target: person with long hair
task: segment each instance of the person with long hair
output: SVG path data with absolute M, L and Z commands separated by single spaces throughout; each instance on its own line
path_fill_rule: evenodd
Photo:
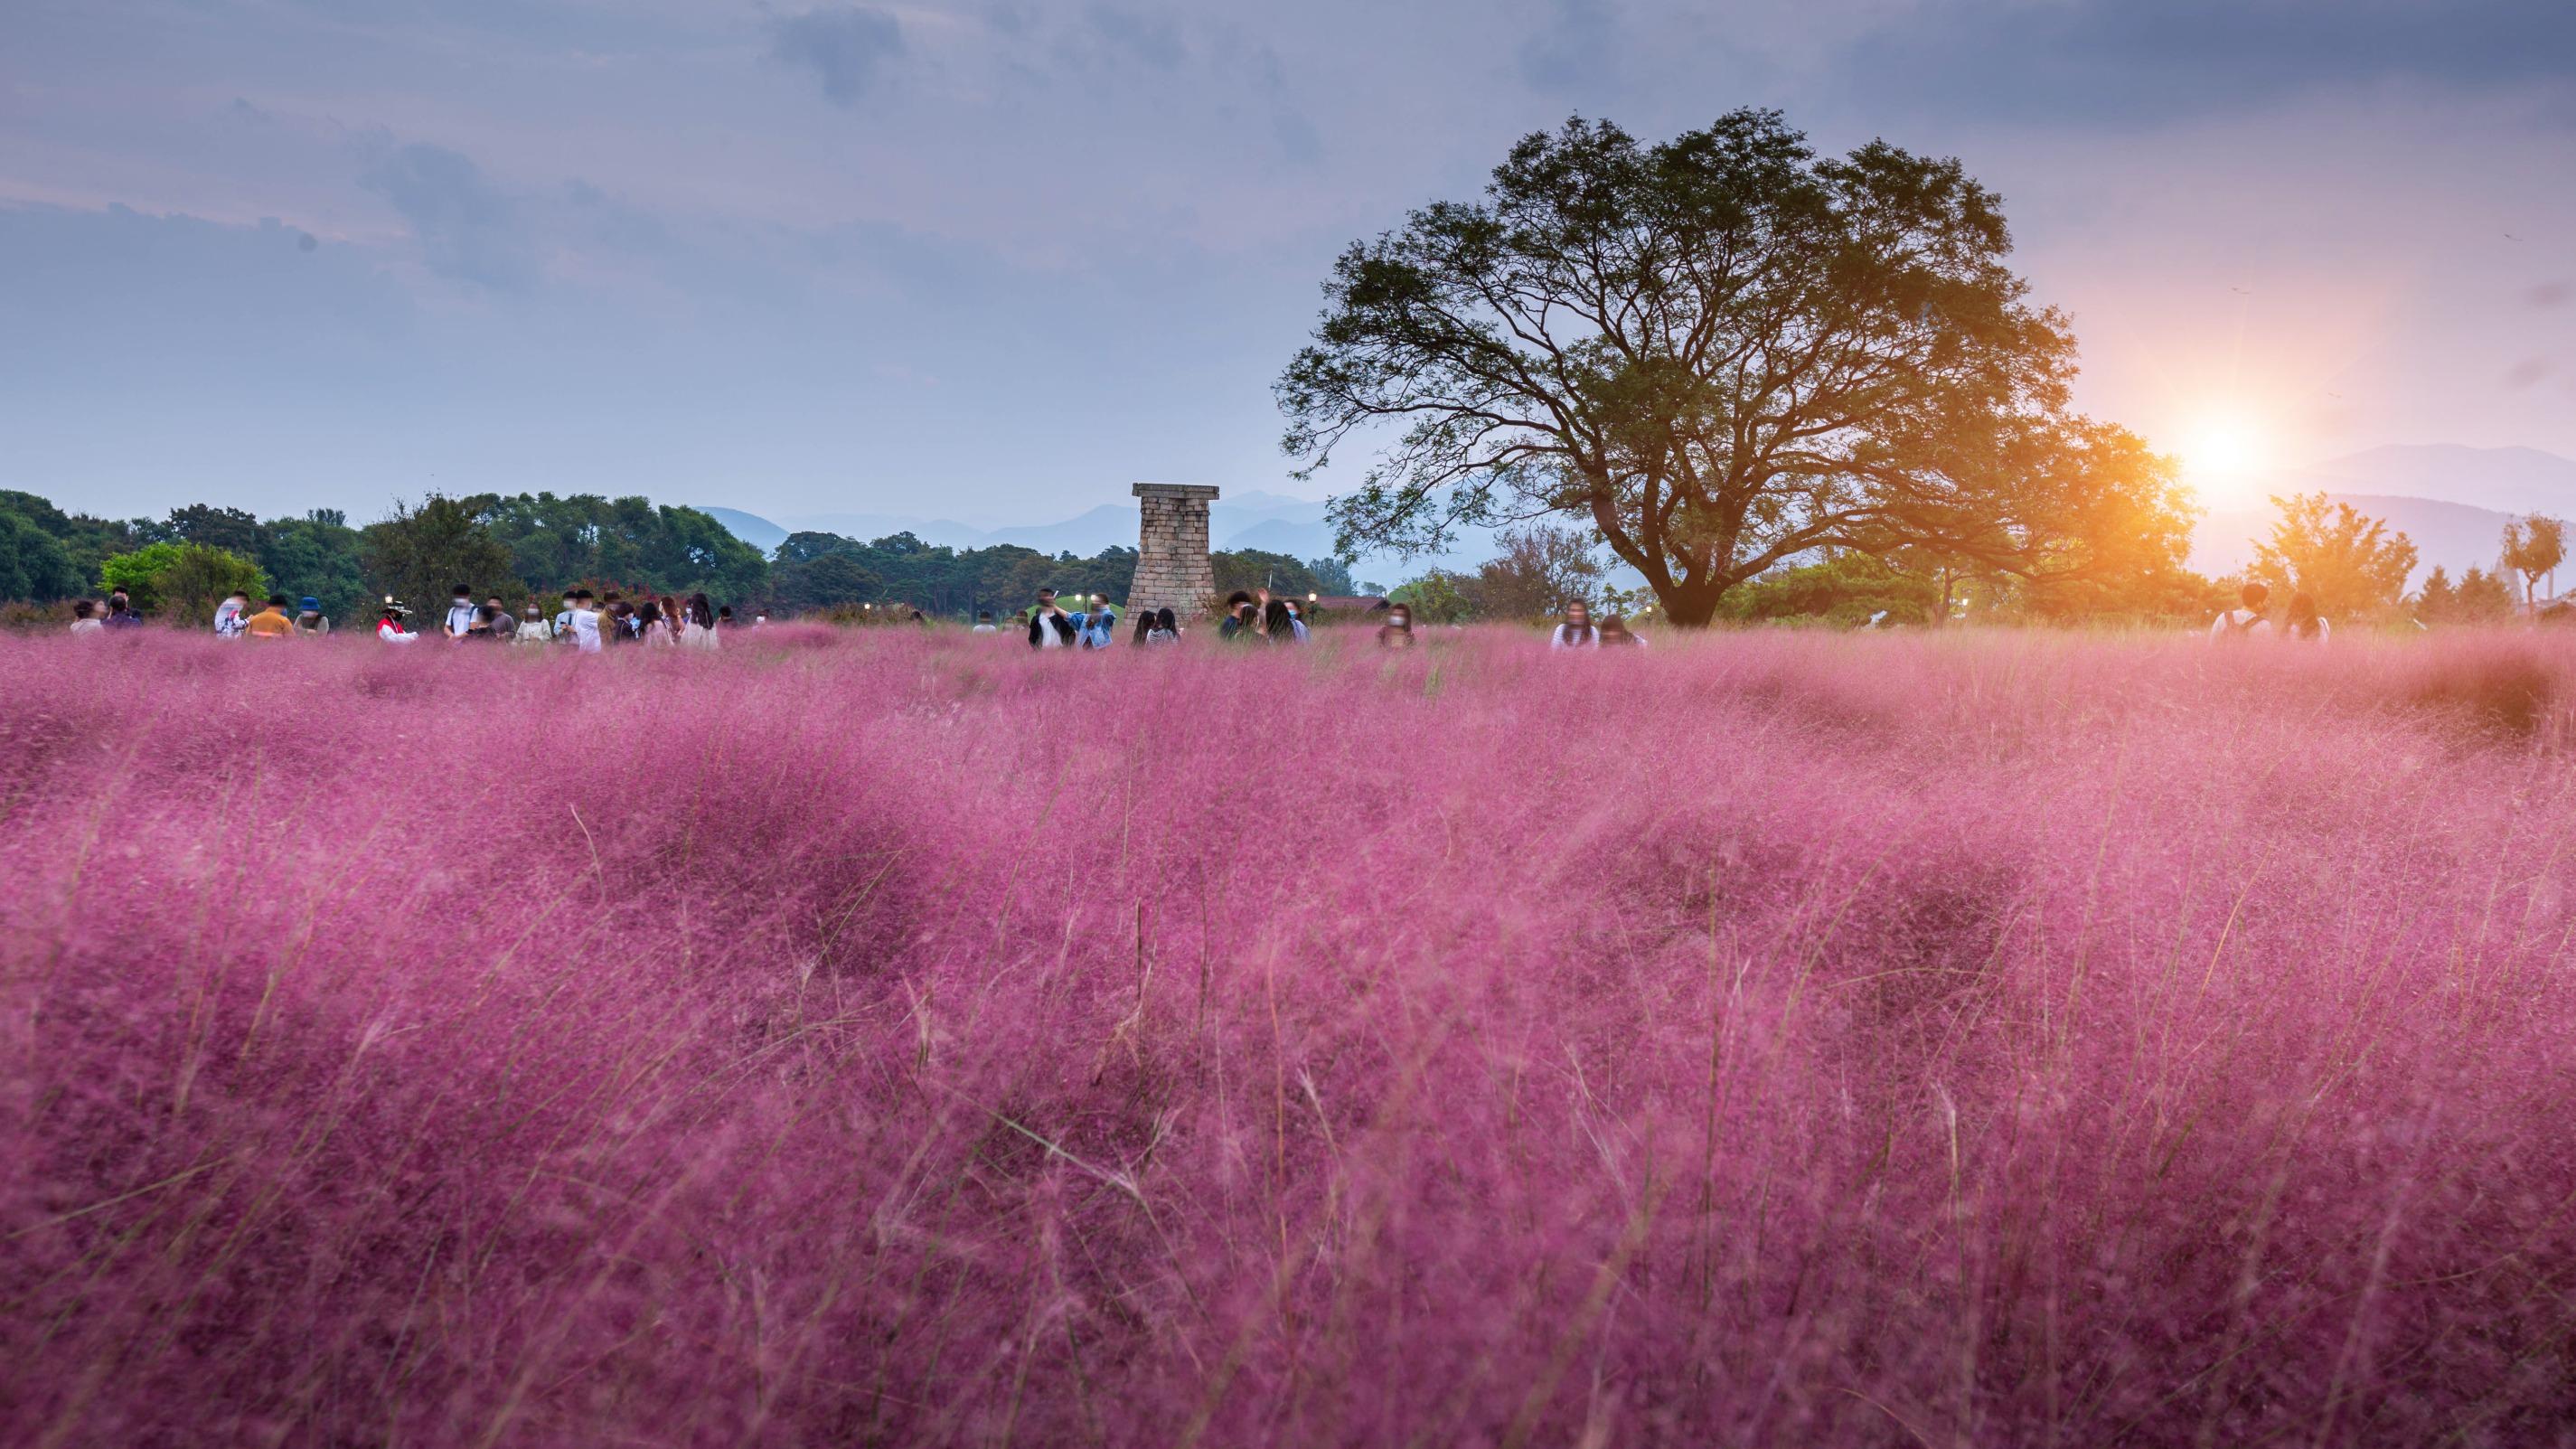
M 1164 607 L 1152 612 L 1149 621 L 1150 629 L 1143 642 L 1159 645 L 1178 644 L 1180 636 L 1179 624 L 1174 610 L 1169 607 Z
M 1629 629 L 1623 617 L 1615 613 L 1604 617 L 1599 626 L 1599 645 L 1604 648 L 1624 647 L 1641 649 L 1646 647 L 1646 641 Z
M 2293 593 L 2288 605 L 2285 623 L 2285 635 L 2293 641 L 2326 643 L 2331 631 L 2329 622 L 2322 617 L 2312 596 L 2303 591 Z
M 1262 628 L 1269 642 L 1276 644 L 1291 644 L 1303 642 L 1303 636 L 1286 601 L 1274 598 L 1268 604 L 1263 614 Z
M 647 597 L 635 612 L 638 641 L 649 647 L 672 647 L 678 642 L 669 627 L 669 622 L 655 598 Z
M 1550 649 L 1598 648 L 1601 642 L 1599 631 L 1592 625 L 1588 607 L 1584 602 L 1577 600 L 1566 605 L 1562 622 L 1551 632 Z
M 1418 640 L 1411 628 L 1411 615 L 1409 606 L 1399 603 L 1388 608 L 1385 622 L 1376 630 L 1376 641 L 1381 648 L 1409 649 L 1417 646 Z
M 713 649 L 719 646 L 712 603 L 707 594 L 699 592 L 689 597 L 684 606 L 684 617 L 679 642 L 685 646 L 701 649 Z
M 1131 643 L 1140 646 L 1149 643 L 1156 624 L 1156 614 L 1153 610 L 1137 609 L 1136 620 L 1131 637 Z

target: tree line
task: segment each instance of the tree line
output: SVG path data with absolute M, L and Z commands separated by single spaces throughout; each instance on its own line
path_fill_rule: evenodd
M 32 494 L 0 490 L 0 599 L 42 605 L 123 590 L 142 612 L 197 620 L 231 591 L 315 598 L 330 615 L 355 618 L 386 594 L 417 604 L 445 599 L 455 584 L 512 601 L 575 586 L 640 594 L 708 594 L 715 602 L 784 615 L 897 608 L 962 619 L 980 610 L 1008 615 L 1042 588 L 1124 599 L 1136 568 L 1136 549 L 1112 546 L 1087 559 L 1008 545 L 963 550 L 926 543 L 908 532 L 865 542 L 822 532 L 796 532 L 768 557 L 699 510 L 584 494 L 434 496 L 359 528 L 332 509 L 265 521 L 243 510 L 197 504 L 151 519 L 111 520 L 69 513 Z M 1266 588 L 1281 593 L 1349 594 L 1357 588 L 1343 564 L 1250 550 L 1212 555 L 1219 590 Z

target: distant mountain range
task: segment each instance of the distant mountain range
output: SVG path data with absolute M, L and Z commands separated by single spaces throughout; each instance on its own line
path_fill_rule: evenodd
M 2380 447 L 2265 476 L 2250 491 L 2257 496 L 2323 491 L 2407 534 L 2419 548 L 2418 580 L 2437 564 L 2456 577 L 2468 567 L 2494 569 L 2502 528 L 2511 519 L 2535 512 L 2576 519 L 2576 461 L 2530 448 L 2481 448 L 2436 444 Z M 866 541 L 906 531 L 930 543 L 965 549 L 1011 543 L 1046 553 L 1088 557 L 1107 547 L 1135 545 L 1138 516 L 1133 502 L 1106 503 L 1065 521 L 987 530 L 951 520 L 878 513 L 826 513 L 770 519 L 729 508 L 701 507 L 740 538 L 769 552 L 793 531 L 824 531 Z M 1211 541 L 1219 550 L 1255 549 L 1309 560 L 1331 554 L 1333 538 L 1324 503 L 1250 490 L 1220 498 L 1211 508 Z M 2275 514 L 2265 506 L 2211 510 L 2196 530 L 2190 565 L 2212 577 L 2232 573 L 2252 560 L 2254 538 L 2268 534 Z M 1499 552 L 1489 531 L 1469 531 L 1449 553 L 1406 560 L 1367 555 L 1354 566 L 1355 574 L 1389 584 L 1435 567 L 1471 570 Z

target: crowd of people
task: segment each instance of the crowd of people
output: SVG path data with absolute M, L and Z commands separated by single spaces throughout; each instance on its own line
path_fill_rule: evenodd
M 454 588 L 438 635 L 453 642 L 564 645 L 583 653 L 626 645 L 715 649 L 736 625 L 732 608 L 714 606 L 706 594 L 646 596 L 630 601 L 617 592 L 566 591 L 553 612 L 531 598 L 524 613 L 512 614 L 497 595 L 476 602 L 469 587 Z M 1118 611 L 1099 595 L 1073 599 L 1069 610 L 1054 589 L 1042 589 L 1021 617 L 1031 649 L 1100 650 L 1117 643 L 1120 621 Z M 2277 627 L 2267 609 L 2271 591 L 2260 582 L 2243 585 L 2240 604 L 2214 617 L 2206 634 L 2212 641 L 2276 636 L 2300 642 L 2324 642 L 2332 629 L 2307 592 L 2293 593 Z M 277 639 L 330 634 L 333 626 L 317 599 L 272 595 L 256 610 L 248 593 L 234 592 L 217 608 L 212 630 L 220 638 Z M 1312 638 L 1303 603 L 1261 591 L 1236 591 L 1227 599 L 1215 636 L 1227 644 L 1305 644 Z M 1617 613 L 1595 618 L 1586 603 L 1571 602 L 1549 633 L 1550 649 L 1645 648 L 1647 643 Z M 81 634 L 139 627 L 145 620 L 124 591 L 103 600 L 77 600 L 70 632 Z M 1141 648 L 1178 644 L 1185 628 L 1172 608 L 1136 611 L 1128 640 Z M 1372 637 L 1384 649 L 1414 648 L 1418 640 L 1408 605 L 1388 605 Z M 388 596 L 380 611 L 375 633 L 386 642 L 410 644 L 424 636 L 410 627 L 411 609 Z M 990 635 L 1001 631 L 992 611 L 982 611 L 970 631 Z M 928 624 L 919 610 L 912 610 L 909 622 Z
M 428 636 L 459 644 L 563 645 L 581 653 L 627 646 L 715 649 L 736 625 L 733 608 L 714 606 L 706 594 L 625 597 L 613 590 L 597 596 L 584 587 L 565 591 L 553 611 L 537 598 L 514 614 L 498 595 L 476 600 L 470 587 L 457 585 L 436 630 L 415 630 L 410 607 L 388 595 L 379 610 L 374 632 L 386 643 L 411 645 Z M 1099 595 L 1061 600 L 1054 589 L 1041 589 L 1034 606 L 1018 616 L 1031 649 L 1101 650 L 1119 642 L 1120 611 Z M 256 608 L 248 592 L 235 591 L 218 606 L 211 625 L 218 638 L 274 639 L 330 635 L 334 624 L 313 596 L 294 603 L 277 594 Z M 1303 645 L 1313 638 L 1304 602 L 1259 591 L 1237 591 L 1227 599 L 1214 635 L 1222 642 L 1239 645 Z M 1614 613 L 1595 622 L 1586 604 L 1572 603 L 1550 633 L 1550 649 L 1641 648 L 1646 644 Z M 118 591 L 104 601 L 78 600 L 70 628 L 75 634 L 138 627 L 145 621 L 126 593 Z M 1127 639 L 1139 648 L 1179 644 L 1186 628 L 1173 608 L 1137 610 Z M 1387 605 L 1372 636 L 1379 647 L 1414 648 L 1418 639 L 1409 605 Z M 994 614 L 983 610 L 970 628 L 976 634 L 1000 633 Z M 928 626 L 926 617 L 912 609 L 907 622 Z M 766 615 L 755 615 L 747 627 L 766 625 Z
M 1017 617 L 1031 649 L 1105 649 L 1117 641 L 1119 620 L 1115 608 L 1099 595 L 1072 599 L 1072 609 L 1053 589 L 1041 589 L 1033 606 Z M 1226 599 L 1215 631 L 1218 641 L 1232 645 L 1302 645 L 1312 640 L 1305 602 L 1289 597 L 1274 597 L 1266 591 L 1237 590 Z M 1553 649 L 1643 648 L 1646 642 L 1614 613 L 1595 622 L 1586 603 L 1571 603 L 1549 637 Z M 1185 628 L 1173 608 L 1138 610 L 1127 635 L 1134 646 L 1153 647 L 1179 643 Z M 1410 606 L 1400 602 L 1388 605 L 1372 635 L 1379 648 L 1414 648 L 1419 640 Z M 990 612 L 979 613 L 972 632 L 999 633 L 1001 627 Z
M 562 645 L 586 654 L 626 645 L 714 650 L 735 623 L 731 606 L 716 607 L 703 591 L 683 600 L 671 595 L 645 596 L 631 602 L 616 590 L 598 595 L 583 587 L 565 591 L 559 608 L 549 612 L 542 599 L 529 599 L 525 614 L 512 614 L 498 596 L 488 596 L 478 604 L 466 585 L 453 588 L 439 634 L 455 644 L 496 643 L 536 646 Z M 392 643 L 412 643 L 422 636 L 407 626 L 412 610 L 390 597 L 384 601 L 377 625 L 378 637 Z M 755 616 L 753 627 L 766 623 L 766 616 Z

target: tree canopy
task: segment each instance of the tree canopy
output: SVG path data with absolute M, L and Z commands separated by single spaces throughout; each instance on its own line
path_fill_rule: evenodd
M 2399 605 L 2417 559 L 2417 548 L 2404 532 L 2391 532 L 2383 521 L 2363 515 L 2348 503 L 2331 503 L 2324 491 L 2271 498 L 2281 516 L 2268 540 L 2256 541 L 2256 556 L 2247 574 L 2282 595 L 2305 592 L 2328 617 L 2353 617 L 2385 612 Z
M 1675 623 L 1707 623 L 1729 590 L 1781 563 L 1824 549 L 1932 545 L 1982 566 L 2040 580 L 2110 572 L 2190 516 L 2169 464 L 2122 431 L 2067 412 L 2075 346 L 2060 315 L 2029 303 L 2026 284 L 2005 265 L 2010 240 L 1999 201 L 1952 160 L 1926 159 L 1879 141 L 1839 158 L 1818 157 L 1776 111 L 1742 109 L 1659 145 L 1645 146 L 1614 125 L 1577 119 L 1517 144 L 1476 203 L 1437 202 L 1337 260 L 1317 332 L 1278 381 L 1288 452 L 1311 474 L 1347 444 L 1395 433 L 1360 486 L 1332 504 L 1340 550 L 1437 548 L 1457 526 L 1563 513 L 1587 519 L 1613 553 L 1640 573 Z

